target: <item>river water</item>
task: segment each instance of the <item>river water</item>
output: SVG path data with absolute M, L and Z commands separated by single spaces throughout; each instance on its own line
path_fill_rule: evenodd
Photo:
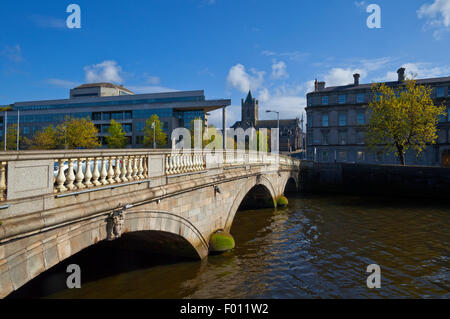
M 236 249 L 221 255 L 211 256 L 203 261 L 140 254 L 116 250 L 110 247 L 93 247 L 69 259 L 49 272 L 44 274 L 11 296 L 19 298 L 25 297 L 76 298 L 419 298 L 450 298 L 449 244 L 450 218 L 450 205 L 421 200 L 399 200 L 371 197 L 320 195 L 297 195 L 289 198 L 289 208 L 242 211 L 237 214 L 231 231 L 236 241 Z M 70 262 L 81 265 L 83 282 L 81 289 L 68 290 L 65 286 L 66 275 L 65 270 Z M 381 289 L 367 289 L 366 281 L 369 274 L 365 270 L 369 264 L 378 264 L 381 268 Z

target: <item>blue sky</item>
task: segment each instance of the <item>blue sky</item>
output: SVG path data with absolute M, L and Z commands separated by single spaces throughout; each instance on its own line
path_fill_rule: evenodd
M 12 1 L 4 0 L 0 13 L 0 104 L 31 100 L 67 98 L 71 87 L 85 82 L 109 81 L 124 85 L 138 93 L 203 89 L 207 98 L 232 98 L 232 106 L 229 112 L 229 124 L 240 119 L 240 99 L 244 98 L 249 87 L 260 101 L 260 117 L 272 118 L 274 114 L 264 114 L 265 109 L 279 109 L 283 118 L 300 117 L 305 106 L 305 93 L 310 91 L 315 78 L 327 81 L 327 86 L 352 83 L 352 73 L 358 72 L 362 75 L 361 82 L 365 83 L 396 78 L 395 72 L 401 65 L 421 77 L 450 76 L 450 0 L 375 0 L 371 2 L 348 0 L 333 1 L 267 0 L 131 0 Z M 66 8 L 71 2 L 81 6 L 81 29 L 68 29 L 66 25 Z M 365 22 L 370 15 L 365 9 L 372 2 L 381 7 L 381 29 L 369 29 Z M 212 116 L 212 123 L 219 125 L 220 114 L 216 111 Z

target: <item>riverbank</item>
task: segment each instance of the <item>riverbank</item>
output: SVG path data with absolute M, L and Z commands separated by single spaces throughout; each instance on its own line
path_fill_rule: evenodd
M 402 197 L 428 198 L 444 200 L 448 200 L 450 187 L 450 168 L 415 166 L 382 165 L 362 164 L 338 163 L 320 163 L 309 161 L 302 161 L 300 175 L 300 188 L 302 192 L 315 193 L 330 193 L 351 194 Z

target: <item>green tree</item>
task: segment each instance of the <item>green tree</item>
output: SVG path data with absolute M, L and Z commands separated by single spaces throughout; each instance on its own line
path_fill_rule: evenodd
M 6 142 L 7 150 L 17 150 L 17 124 L 12 124 L 7 127 L 7 131 Z M 3 138 L 0 145 L 0 149 L 4 150 L 4 136 Z M 19 146 L 21 146 L 23 142 L 23 137 L 19 135 Z
M 260 151 L 264 151 L 269 152 L 269 141 L 268 136 L 269 132 L 265 135 L 260 134 L 260 132 L 258 129 L 256 133 L 257 137 L 257 150 Z M 263 149 L 260 149 L 260 145 L 262 144 L 263 146 L 264 144 Z M 263 139 L 264 139 L 264 141 L 260 141 Z
M 160 121 L 158 115 L 154 114 L 146 121 L 146 123 L 144 129 L 144 140 L 143 142 L 145 146 L 149 147 L 153 147 L 154 143 L 154 135 L 156 138 L 156 143 L 157 147 L 163 147 L 167 145 L 167 134 L 165 134 L 162 130 Z
M 98 139 L 98 131 L 92 121 L 88 118 L 77 119 L 68 117 L 65 122 L 57 126 L 56 130 L 59 143 L 67 149 L 78 149 L 76 148 L 90 149 L 95 148 L 100 146 Z
M 408 149 L 415 150 L 418 156 L 425 149 L 427 144 L 434 144 L 437 137 L 437 126 L 440 116 L 445 115 L 445 110 L 444 106 L 436 106 L 430 96 L 432 91 L 431 87 L 416 84 L 415 80 L 406 80 L 404 84 L 396 90 L 384 84 L 374 84 L 372 88 L 374 95 L 374 99 L 369 105 L 370 118 L 366 134 L 366 139 L 369 149 L 376 149 L 382 148 L 390 152 L 395 151 L 402 165 L 405 165 L 405 154 Z
M 122 125 L 114 120 L 111 120 L 110 125 L 107 131 L 109 135 L 105 137 L 106 142 L 109 148 L 124 148 L 126 144 L 126 137 Z
M 51 125 L 33 135 L 32 139 L 24 138 L 24 142 L 30 150 L 53 150 L 58 148 L 57 130 Z

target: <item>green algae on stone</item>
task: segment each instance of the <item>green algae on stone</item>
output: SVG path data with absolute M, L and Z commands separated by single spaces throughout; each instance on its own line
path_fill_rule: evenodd
M 288 199 L 284 196 L 279 196 L 277 199 L 277 207 L 286 207 L 288 204 Z
M 210 251 L 213 252 L 223 252 L 228 251 L 234 248 L 235 247 L 235 243 L 234 239 L 231 234 L 228 233 L 223 231 L 220 231 L 213 234 L 210 239 Z

